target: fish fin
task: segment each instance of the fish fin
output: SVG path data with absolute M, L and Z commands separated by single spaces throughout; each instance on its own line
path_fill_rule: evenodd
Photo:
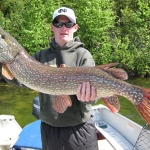
M 54 106 L 54 110 L 55 108 L 56 112 L 60 113 L 64 113 L 68 107 L 70 107 L 72 104 L 72 100 L 71 102 L 70 96 L 66 95 L 55 95 Z
M 150 89 L 142 88 L 140 89 L 142 89 L 144 93 L 144 97 L 143 98 L 138 105 L 134 105 L 137 110 L 139 113 L 148 124 L 150 124 Z
M 100 65 L 95 67 L 97 67 L 101 69 L 102 69 L 106 70 L 119 64 L 120 63 L 117 62 L 113 63 L 106 64 Z
M 111 111 L 115 113 L 119 111 L 120 109 L 120 105 L 117 95 L 116 95 L 109 97 L 105 98 L 101 98 L 104 103 Z
M 129 79 L 128 78 L 128 75 L 123 69 L 119 68 L 110 68 L 106 70 L 103 71 L 107 71 L 105 72 L 109 73 L 114 77 L 118 79 L 125 80 Z
M 129 79 L 128 78 L 128 74 L 126 73 L 127 72 L 120 68 L 110 68 L 117 65 L 120 63 L 115 62 L 117 63 L 112 63 L 96 66 L 96 67 L 101 69 L 110 74 L 114 77 L 118 79 L 125 80 Z

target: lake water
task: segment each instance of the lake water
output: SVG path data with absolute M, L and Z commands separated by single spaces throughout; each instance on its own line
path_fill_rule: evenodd
M 32 114 L 32 104 L 33 98 L 37 96 L 38 94 L 37 92 L 27 88 L 23 88 L 15 87 L 6 83 L 0 83 L 0 114 L 5 114 L 14 115 L 18 123 L 23 127 L 27 124 L 31 122 L 36 120 L 36 119 Z M 121 104 L 121 108 L 119 112 L 120 113 L 130 119 L 140 124 L 140 125 L 144 125 L 146 123 L 138 113 L 131 102 L 125 98 L 123 97 L 119 97 L 119 100 Z M 150 88 L 150 78 L 133 78 L 126 81 L 132 84 L 142 86 L 146 88 Z M 100 99 L 97 104 L 101 103 Z

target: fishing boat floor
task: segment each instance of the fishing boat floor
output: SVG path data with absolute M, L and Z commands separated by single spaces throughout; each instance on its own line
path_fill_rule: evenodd
M 96 123 L 97 132 L 97 136 L 98 142 L 99 150 L 129 150 L 133 149 L 133 145 L 127 140 L 117 131 L 107 123 L 105 121 L 101 121 L 98 123 Z
M 106 139 L 102 139 L 104 140 L 98 140 L 98 144 L 99 150 L 115 150 Z
M 100 130 L 97 130 L 97 137 L 99 150 L 115 150 L 112 146 L 108 141 L 109 140 L 106 140 L 104 136 L 98 131 Z

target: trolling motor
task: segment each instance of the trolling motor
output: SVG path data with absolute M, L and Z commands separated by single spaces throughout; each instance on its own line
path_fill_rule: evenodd
M 32 108 L 32 114 L 35 118 L 39 119 L 40 111 L 40 105 L 39 96 L 38 96 L 33 99 Z

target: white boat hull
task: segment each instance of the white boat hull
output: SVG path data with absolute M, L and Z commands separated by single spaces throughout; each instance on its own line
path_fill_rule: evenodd
M 118 113 L 113 113 L 106 107 L 102 105 L 95 105 L 97 106 L 93 106 L 92 114 L 93 116 L 92 120 L 93 119 L 96 125 L 96 127 L 103 135 L 106 139 L 112 146 L 114 149 L 119 150 L 132 150 L 142 129 L 142 127 L 134 122 L 121 115 Z
M 118 113 L 112 113 L 108 108 L 103 105 L 94 105 L 92 111 L 92 118 L 95 123 L 98 132 L 101 136 L 99 140 L 98 141 L 99 146 L 99 150 L 130 150 L 134 149 L 138 138 L 141 132 L 143 127 L 123 116 Z M 10 148 L 16 150 L 14 149 L 19 147 L 22 150 L 34 150 L 41 149 L 41 144 L 39 144 L 40 140 L 40 120 L 38 120 L 24 127 L 23 130 L 21 129 L 18 130 L 18 135 L 16 136 L 16 140 L 15 144 L 13 143 L 9 144 Z M 146 133 L 148 137 L 144 139 L 146 144 L 142 143 L 144 142 L 139 143 L 140 146 L 134 150 L 149 150 L 150 148 L 150 133 L 148 130 Z M 19 143 L 20 141 L 24 141 L 24 145 Z M 33 144 L 27 140 L 31 141 L 30 138 L 31 136 Z M 3 149 L 1 148 L 0 150 L 6 150 L 8 149 Z M 34 141 L 39 141 L 37 147 L 37 142 Z M 17 141 L 17 136 L 19 136 L 19 138 Z M 19 135 L 20 130 L 22 130 L 22 131 Z M 29 128 L 31 131 L 33 132 L 29 132 Z M 34 140 L 33 136 L 34 137 L 36 138 Z M 5 146 L 5 142 L 4 145 L 2 146 Z M 11 131 L 11 126 L 10 129 Z
M 18 123 L 16 121 L 14 117 L 15 116 L 9 115 L 0 115 L 0 150 L 10 150 L 10 147 L 12 143 L 16 142 L 16 141 L 18 138 L 18 136 L 22 130 L 22 129 Z

